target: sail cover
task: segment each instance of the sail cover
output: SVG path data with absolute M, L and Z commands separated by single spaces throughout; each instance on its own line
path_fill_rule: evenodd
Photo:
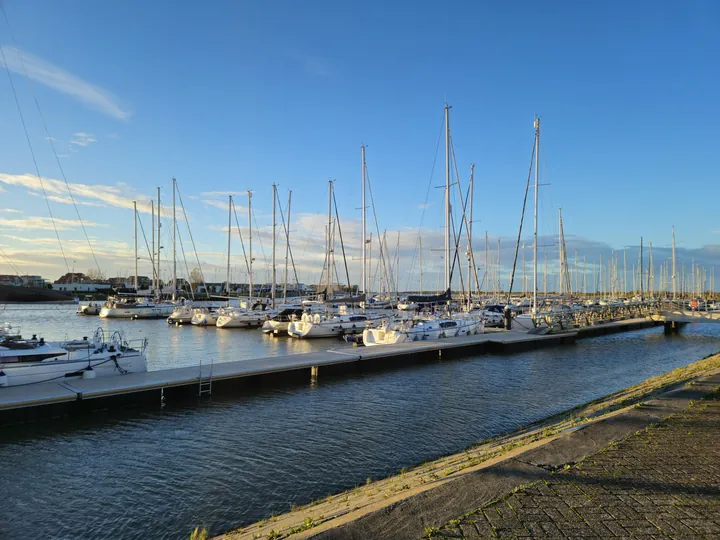
M 451 292 L 449 288 L 442 294 L 438 295 L 410 295 L 406 298 L 408 302 L 423 303 L 442 303 L 447 302 L 451 300 Z

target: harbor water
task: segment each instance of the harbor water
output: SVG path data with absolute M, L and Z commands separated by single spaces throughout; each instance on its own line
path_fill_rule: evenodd
M 388 370 L 377 370 L 321 378 L 314 384 L 265 388 L 178 405 L 117 412 L 8 428 L 0 430 L 1 491 L 0 538 L 185 538 L 196 525 L 218 533 L 289 510 L 295 506 L 393 473 L 402 468 L 457 451 L 477 441 L 506 432 L 692 362 L 720 349 L 720 324 L 687 325 L 679 335 L 664 336 L 661 327 L 582 340 L 576 344 L 505 355 L 485 355 Z M 151 370 L 197 365 L 200 358 L 218 362 L 346 347 L 340 340 L 297 341 L 263 336 L 258 330 L 172 327 L 161 321 L 123 321 L 74 316 L 74 306 L 34 307 L 8 306 L 0 318 L 21 327 L 25 336 L 39 330 L 46 339 L 76 338 L 92 334 L 97 326 L 124 331 L 129 339 L 149 338 L 148 363 Z

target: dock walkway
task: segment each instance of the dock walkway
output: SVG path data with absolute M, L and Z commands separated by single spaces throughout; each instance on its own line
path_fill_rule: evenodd
M 413 363 L 454 354 L 477 354 L 523 350 L 572 342 L 580 337 L 643 328 L 654 324 L 646 318 L 616 322 L 557 334 L 534 335 L 523 332 L 488 329 L 484 334 L 434 341 L 428 341 L 371 347 L 338 346 L 320 352 L 260 358 L 238 361 L 217 363 L 212 366 L 212 385 L 221 387 L 259 377 L 267 379 L 282 377 L 286 379 L 293 374 L 310 378 L 325 370 L 336 374 L 344 366 L 350 370 L 352 364 L 365 363 L 383 364 L 393 360 Z M 84 408 L 106 408 L 113 404 L 136 398 L 152 399 L 158 401 L 172 395 L 196 395 L 200 383 L 210 377 L 209 359 L 203 359 L 202 373 L 199 365 L 163 370 L 84 380 L 74 379 L 62 382 L 0 388 L 0 425 L 34 419 L 16 414 L 21 409 L 37 409 L 50 406 L 66 406 L 51 412 L 50 417 L 69 413 L 68 404 L 81 404 Z

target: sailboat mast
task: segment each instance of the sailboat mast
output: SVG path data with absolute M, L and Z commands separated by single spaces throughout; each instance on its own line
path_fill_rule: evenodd
M 249 246 L 249 274 L 248 309 L 251 303 L 254 292 L 253 274 L 252 239 L 252 210 L 251 205 L 252 191 L 247 189 L 248 201 L 248 212 Z
M 228 307 L 230 305 L 230 301 L 229 297 L 230 293 L 230 279 L 231 257 L 231 230 L 232 208 L 232 195 L 228 195 L 228 227 L 227 250 L 227 256 L 226 279 L 226 295 L 228 296 L 227 303 Z
M 290 244 L 289 241 L 290 224 L 291 202 L 291 197 L 293 191 L 289 190 L 288 197 L 288 207 L 286 222 L 285 226 L 286 236 L 286 249 L 285 258 L 284 279 L 283 302 L 286 303 L 287 301 L 287 283 L 288 271 L 289 249 Z
M 362 261 L 361 280 L 362 294 L 367 294 L 367 249 L 366 212 L 366 159 L 365 154 L 366 148 L 363 144 L 361 147 L 361 189 L 362 189 L 361 202 L 362 212 L 361 217 L 362 223 L 361 256 Z M 365 301 L 363 304 L 363 311 L 368 300 L 367 295 Z
M 134 256 L 135 260 L 134 267 L 135 272 L 134 279 L 134 283 L 136 294 L 139 292 L 138 277 L 138 245 L 137 238 L 138 240 L 137 231 L 137 202 L 133 200 L 134 218 Z
M 158 291 L 159 297 L 162 297 L 162 285 L 160 277 L 161 239 L 161 205 L 160 192 L 160 188 L 158 185 L 157 190 L 158 206 L 157 219 L 157 258 L 156 262 L 157 270 L 157 279 Z
M 641 236 L 640 242 L 639 267 L 640 267 L 639 271 L 640 285 L 640 296 L 642 297 L 644 294 L 644 286 L 643 281 L 644 277 L 643 266 L 643 239 Z
M 157 284 L 157 278 L 155 268 L 155 220 L 154 201 L 151 200 L 151 229 L 152 233 L 151 248 L 150 263 L 151 261 L 152 271 L 151 287 L 152 289 L 151 294 L 154 295 L 156 290 Z
M 445 135 L 446 157 L 446 170 L 445 199 L 445 247 L 444 254 L 445 290 L 451 290 L 450 275 L 450 254 L 451 248 L 450 225 L 450 216 L 451 212 L 450 199 L 450 140 L 449 111 L 450 107 L 447 103 L 445 106 Z
M 176 184 L 176 180 L 173 176 L 172 181 L 172 208 L 173 218 L 172 222 L 173 232 L 173 259 L 172 282 L 172 300 L 176 300 L 177 282 L 177 275 L 176 252 L 176 234 L 177 230 L 176 221 L 176 209 L 175 198 Z
M 535 131 L 535 179 L 534 202 L 534 231 L 533 254 L 534 261 L 533 276 L 533 315 L 537 315 L 537 290 L 538 286 L 537 265 L 538 233 L 538 205 L 539 183 L 539 147 L 540 125 L 540 120 L 537 116 L 534 123 Z
M 332 258 L 332 206 L 333 184 L 332 180 L 329 180 L 328 191 L 328 223 L 327 234 L 328 232 L 327 241 L 327 279 L 326 298 L 330 294 L 331 280 Z
M 676 263 L 675 240 L 675 236 L 674 225 L 672 228 L 672 270 L 673 292 L 673 300 L 677 299 L 676 298 L 677 290 L 676 267 Z
M 423 293 L 423 256 L 422 237 L 419 237 L 419 253 L 420 275 L 420 295 L 424 294 Z
M 272 229 L 273 233 L 272 244 L 272 265 L 271 288 L 272 308 L 275 309 L 276 301 L 276 224 L 277 188 L 276 184 L 273 184 L 273 197 L 272 220 Z
M 468 276 L 467 280 L 468 286 L 468 307 L 472 306 L 472 272 L 473 268 L 472 243 L 473 209 L 474 185 L 474 170 L 475 164 L 473 163 L 471 167 L 469 186 L 469 206 L 468 239 L 468 251 L 467 255 L 468 263 Z
M 489 244 L 488 231 L 486 231 L 485 240 L 485 294 L 489 293 L 489 271 L 490 273 L 489 264 Z

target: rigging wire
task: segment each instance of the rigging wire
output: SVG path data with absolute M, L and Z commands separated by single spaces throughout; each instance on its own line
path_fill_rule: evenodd
M 207 295 L 208 290 L 201 263 L 200 262 L 197 250 L 189 223 L 189 221 L 184 205 L 181 194 L 179 189 L 176 184 L 176 191 L 183 213 L 191 242 L 200 273 L 204 288 Z
M 239 224 L 239 220 L 238 219 L 235 205 L 233 200 L 231 200 L 237 231 L 241 242 L 241 246 L 244 258 L 246 265 L 247 274 L 249 280 L 250 272 L 251 272 L 248 259 L 245 248 L 243 238 Z
M 10 257 L 6 254 L 2 248 L 0 248 L 0 254 L 6 261 L 10 267 L 18 276 L 22 275 L 22 273 L 19 266 L 16 265 Z
M 440 130 L 437 141 L 435 155 L 433 161 L 432 166 L 422 210 L 420 222 L 418 229 L 415 247 L 411 261 L 411 270 L 408 274 L 408 278 L 406 284 L 406 289 L 409 289 L 410 280 L 413 276 L 414 267 L 418 258 L 419 248 L 419 240 L 423 225 L 425 215 L 427 208 L 427 203 L 432 185 L 432 179 L 434 175 L 434 171 L 436 166 L 439 147 L 442 137 L 443 129 L 445 120 L 444 113 L 441 121 Z
M 25 136 L 33 161 L 37 177 L 39 181 L 53 227 L 68 274 L 71 272 L 69 264 L 62 245 L 57 227 L 51 208 L 42 177 L 40 175 L 39 168 L 32 144 L 29 135 L 16 90 L 5 56 L 4 48 L 0 46 L 0 55 L 5 66 L 14 99 L 21 121 Z
M 369 174 L 366 165 L 366 174 L 368 191 L 370 196 L 370 200 L 373 213 L 373 220 L 375 224 L 376 232 L 377 236 L 380 241 L 380 257 L 382 261 L 383 270 L 388 287 L 388 294 L 391 290 L 390 287 L 390 283 L 392 283 L 388 278 L 388 271 L 384 253 L 383 248 L 381 237 L 379 232 L 379 228 L 372 189 Z
M 101 272 L 100 267 L 91 242 L 78 208 L 64 170 L 56 150 L 53 137 L 50 134 L 48 126 L 39 104 L 32 82 L 28 74 L 25 62 L 21 51 L 18 47 L 6 12 L 2 3 L 0 3 L 0 7 L 10 35 L 11 40 L 14 46 L 22 67 L 24 75 L 30 89 L 31 94 L 36 107 L 49 143 L 66 187 L 90 250 L 92 257 L 99 272 Z M 3 61 L 5 60 L 3 54 Z
M 343 239 L 340 223 L 338 209 L 335 195 L 335 191 L 333 189 L 333 201 L 335 209 L 336 219 L 341 245 L 342 252 L 343 256 L 344 264 L 346 272 L 348 287 L 349 289 L 351 286 L 351 281 L 350 283 L 349 273 L 346 256 Z
M 175 226 L 178 238 L 180 245 L 184 263 L 186 270 L 186 274 L 188 277 L 188 283 L 189 281 L 190 273 L 187 261 L 186 255 L 183 244 L 179 226 L 176 220 Z M 190 293 L 193 300 L 195 299 L 194 295 L 194 291 L 190 283 Z
M 295 263 L 293 256 L 292 248 L 287 240 L 289 236 L 289 224 L 285 222 L 284 214 L 281 206 L 279 206 L 280 213 L 284 231 L 287 243 L 287 250 L 288 250 L 295 277 L 296 289 L 298 288 L 299 282 L 297 271 Z

